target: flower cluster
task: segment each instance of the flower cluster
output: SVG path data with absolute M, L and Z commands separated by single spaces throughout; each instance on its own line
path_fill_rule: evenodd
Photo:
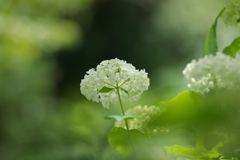
M 139 99 L 142 93 L 148 89 L 149 83 L 149 79 L 145 70 L 138 70 L 131 64 L 125 62 L 127 61 L 120 60 L 116 58 L 115 59 L 107 60 L 103 61 L 98 65 L 96 69 L 91 69 L 89 70 L 80 84 L 80 89 L 83 95 L 85 95 L 87 99 L 102 103 L 103 107 L 108 108 L 110 103 L 115 104 L 119 101 L 118 93 L 120 94 L 122 101 L 127 99 L 131 101 L 135 101 Z
M 139 105 L 126 111 L 126 115 L 134 115 L 142 117 L 143 118 L 136 118 L 128 120 L 129 128 L 130 129 L 136 129 L 140 131 L 145 134 L 145 133 L 150 134 L 154 132 L 163 132 L 167 131 L 166 127 L 162 126 L 160 127 L 155 125 L 154 126 L 152 122 L 154 122 L 155 118 L 156 118 L 162 114 L 160 113 L 163 113 L 165 109 L 155 106 L 143 106 Z M 115 126 L 116 127 L 121 127 L 126 129 L 125 123 L 123 119 L 119 121 L 116 121 Z
M 187 80 L 189 89 L 199 92 L 203 93 L 203 94 L 208 92 L 212 89 L 216 88 L 221 89 L 240 89 L 240 65 L 238 56 L 238 54 L 236 58 L 233 58 L 229 56 L 222 53 L 216 53 L 216 55 L 207 55 L 203 58 L 201 58 L 197 61 L 193 59 L 191 63 L 187 64 L 186 68 L 182 71 Z
M 234 25 L 238 27 L 240 27 L 240 0 L 233 0 L 231 4 L 226 7 L 221 16 L 221 17 L 226 25 L 232 25 L 230 26 Z

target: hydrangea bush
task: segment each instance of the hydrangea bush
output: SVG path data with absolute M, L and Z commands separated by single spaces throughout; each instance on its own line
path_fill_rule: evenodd
M 203 52 L 203 57 L 196 60 L 192 60 L 183 71 L 189 90 L 185 91 L 168 101 L 159 103 L 159 106 L 152 105 L 150 106 L 143 105 L 133 106 L 125 112 L 122 101 L 127 100 L 132 101 L 136 101 L 140 98 L 142 93 L 148 89 L 149 85 L 149 79 L 145 70 L 138 70 L 131 64 L 117 58 L 103 61 L 94 69 L 89 70 L 80 84 L 80 89 L 82 93 L 87 99 L 102 103 L 103 107 L 108 108 L 112 104 L 120 103 L 122 114 L 112 114 L 105 117 L 107 119 L 116 119 L 115 126 L 109 131 L 108 138 L 109 144 L 121 154 L 125 159 L 142 160 L 148 159 L 153 160 L 174 160 L 178 159 L 205 160 L 221 160 L 240 159 L 240 119 L 238 118 L 240 114 L 240 100 L 239 96 L 240 90 L 240 36 L 235 39 L 232 43 L 221 51 L 218 50 L 217 36 L 216 34 L 218 19 L 222 18 L 226 25 L 235 23 L 239 24 L 239 13 L 240 0 L 234 0 L 232 4 L 223 9 L 216 18 L 207 36 Z
M 188 87 L 189 89 L 194 91 L 204 93 L 202 94 L 207 93 L 212 89 L 217 89 L 215 88 L 223 89 L 221 88 L 230 89 L 240 89 L 240 83 L 239 79 L 240 75 L 240 64 L 239 60 L 232 57 L 223 53 L 218 52 L 216 55 L 211 54 L 204 56 L 204 57 L 197 60 L 192 60 L 192 62 L 188 64 L 187 65 L 185 69 L 184 68 L 183 73 L 186 78 L 188 82 Z

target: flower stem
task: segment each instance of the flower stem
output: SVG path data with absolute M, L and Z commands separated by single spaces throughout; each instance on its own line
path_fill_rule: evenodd
M 130 141 L 133 153 L 134 153 L 135 158 L 136 160 L 136 154 L 133 142 L 131 134 L 129 129 L 128 122 L 126 119 L 124 119 L 126 127 Z M 124 115 L 125 115 L 124 109 L 122 103 L 121 96 L 119 90 L 119 86 L 117 85 L 116 89 L 120 104 L 123 116 Z
M 120 85 L 118 86 L 120 87 L 127 82 L 130 81 L 130 78 L 129 78 L 126 80 Z

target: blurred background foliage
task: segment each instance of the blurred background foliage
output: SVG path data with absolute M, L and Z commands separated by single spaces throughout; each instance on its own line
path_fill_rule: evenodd
M 0 134 L 0 158 L 6 160 L 84 160 L 121 158 L 119 154 L 110 147 L 107 141 L 107 135 L 114 122 L 102 119 L 108 113 L 120 113 L 119 105 L 114 106 L 108 110 L 102 108 L 100 104 L 88 101 L 81 94 L 79 90 L 79 83 L 88 69 L 95 67 L 103 60 L 117 57 L 131 63 L 139 69 L 145 68 L 151 80 L 150 90 L 144 93 L 140 101 L 132 103 L 125 103 L 126 108 L 140 104 L 145 105 L 158 105 L 160 101 L 168 100 L 187 88 L 183 78 L 182 71 L 187 63 L 193 58 L 201 57 L 205 38 L 209 29 L 220 10 L 227 4 L 230 0 L 217 0 L 213 1 L 205 0 L 200 1 L 194 0 L 69 0 L 10 0 L 6 1 L 0 0 Z M 219 43 L 224 47 L 229 44 L 238 31 L 219 24 Z

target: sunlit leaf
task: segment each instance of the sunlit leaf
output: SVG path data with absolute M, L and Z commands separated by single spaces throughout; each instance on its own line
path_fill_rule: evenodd
M 118 121 L 122 119 L 129 119 L 138 118 L 142 118 L 142 117 L 134 115 L 123 115 L 111 114 L 107 116 L 106 115 L 105 119 L 116 119 Z
M 238 38 L 234 39 L 232 43 L 223 50 L 223 54 L 224 53 L 233 57 L 235 57 L 238 51 L 240 51 L 240 37 L 236 37 Z
M 208 33 L 205 43 L 203 55 L 214 54 L 218 51 L 217 37 L 216 32 L 218 18 L 220 17 L 224 9 L 222 9 L 222 10 L 216 18 L 213 25 L 211 27 Z
M 119 152 L 125 157 L 126 156 L 131 153 L 132 153 L 132 149 L 130 141 L 127 130 L 126 130 L 123 128 L 117 127 L 113 127 L 115 128 L 112 128 L 108 136 L 108 140 L 111 146 Z M 133 129 L 135 130 L 130 130 L 130 132 L 135 149 L 136 150 L 138 150 L 145 143 L 146 139 L 145 135 L 143 135 L 140 131 Z
M 190 121 L 196 118 L 198 114 L 200 114 L 201 107 L 200 106 L 203 102 L 202 97 L 203 96 L 198 93 L 192 91 L 188 91 L 188 90 L 181 93 L 174 98 L 169 101 L 163 102 L 160 103 L 165 104 L 167 106 L 167 112 L 163 114 L 163 117 L 166 117 L 166 121 L 176 123 L 174 122 L 186 121 Z
M 110 92 L 115 88 L 110 88 L 105 86 L 101 88 L 98 92 L 102 93 L 106 93 Z
M 175 145 L 173 146 L 165 146 L 164 149 L 165 150 L 167 154 L 172 155 L 178 157 L 184 157 L 194 159 L 210 159 L 219 157 L 221 154 L 216 152 L 212 152 L 207 150 L 201 149 L 196 148 L 192 146 L 183 146 Z
M 171 125 L 184 124 L 193 125 L 196 127 L 206 130 L 208 130 L 215 126 L 220 124 L 223 123 L 224 119 L 219 112 L 215 112 L 215 107 L 211 106 L 213 101 L 211 99 L 207 99 L 205 96 L 200 94 L 193 91 L 184 91 L 169 101 L 164 102 L 160 102 L 165 105 L 166 105 L 166 110 L 162 115 L 158 117 L 154 123 L 159 124 L 167 124 Z

